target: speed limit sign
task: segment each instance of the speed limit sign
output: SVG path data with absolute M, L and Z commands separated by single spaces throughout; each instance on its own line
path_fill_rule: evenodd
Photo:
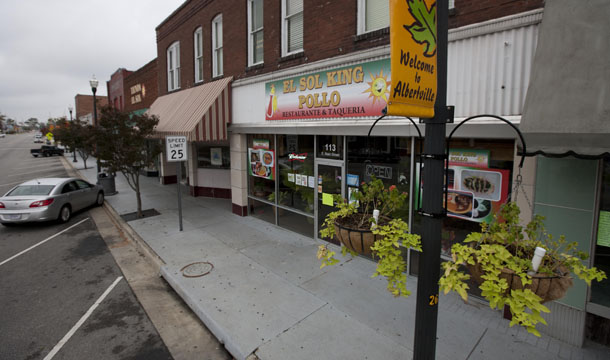
M 187 143 L 186 136 L 166 136 L 166 154 L 168 162 L 177 162 L 184 161 L 188 160 Z

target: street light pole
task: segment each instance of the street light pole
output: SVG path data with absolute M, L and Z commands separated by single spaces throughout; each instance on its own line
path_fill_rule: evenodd
M 70 115 L 70 119 L 71 125 L 73 128 L 74 124 L 72 114 L 73 110 L 73 106 L 72 108 L 71 104 L 68 108 Z M 73 162 L 75 163 L 77 162 L 76 155 L 76 147 L 74 146 L 72 146 L 73 158 Z
M 97 120 L 96 98 L 96 94 L 97 88 L 99 81 L 95 78 L 94 74 L 92 78 L 89 82 L 92 89 L 93 95 L 93 124 L 96 129 L 98 125 Z M 101 171 L 101 168 L 100 163 L 99 154 L 96 153 L 97 173 L 98 175 Z M 96 147 L 96 152 L 97 150 L 97 145 Z

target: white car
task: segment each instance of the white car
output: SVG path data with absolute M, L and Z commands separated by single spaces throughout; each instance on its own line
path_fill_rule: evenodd
M 93 205 L 102 206 L 104 201 L 104 193 L 101 186 L 91 184 L 79 178 L 41 178 L 22 183 L 12 189 L 0 198 L 0 223 L 6 226 L 19 223 L 57 220 L 61 222 L 67 222 L 71 217 L 72 213 Z
M 0 133 L 0 138 L 5 138 L 5 134 L 4 133 Z

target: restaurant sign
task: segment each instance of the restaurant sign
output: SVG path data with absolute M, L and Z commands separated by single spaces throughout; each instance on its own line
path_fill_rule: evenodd
M 266 120 L 308 119 L 315 118 L 335 118 L 376 117 L 380 116 L 387 103 L 390 92 L 390 60 L 386 59 L 349 66 L 326 71 L 298 76 L 266 83 Z
M 436 15 L 436 0 L 390 0 L 390 45 L 391 69 L 394 79 L 390 93 L 387 115 L 408 116 L 430 118 L 434 116 L 434 110 L 437 88 L 437 38 Z

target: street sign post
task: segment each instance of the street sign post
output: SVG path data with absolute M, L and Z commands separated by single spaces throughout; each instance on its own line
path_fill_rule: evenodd
M 177 192 L 178 200 L 179 222 L 179 230 L 183 231 L 182 217 L 181 194 L 181 188 L 180 184 L 181 176 L 181 161 L 188 161 L 187 141 L 186 136 L 166 136 L 166 160 L 169 162 L 176 162 L 177 176 Z

